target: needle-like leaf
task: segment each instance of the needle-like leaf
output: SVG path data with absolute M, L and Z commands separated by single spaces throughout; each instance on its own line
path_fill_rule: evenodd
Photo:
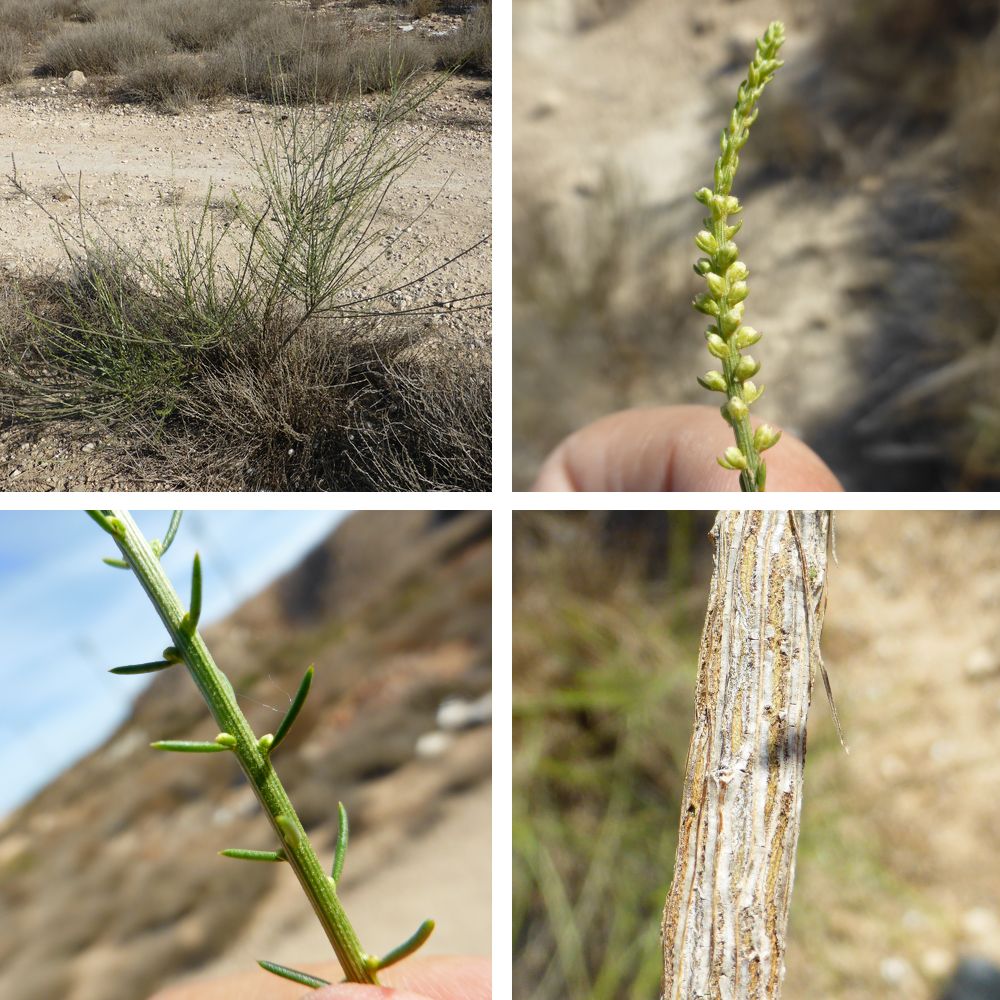
M 312 682 L 315 667 L 311 664 L 306 671 L 292 702 L 276 732 L 268 752 L 273 752 L 280 744 L 286 736 L 297 717 L 306 699 Z
M 230 748 L 215 742 L 179 741 L 164 740 L 151 743 L 151 747 L 158 750 L 188 753 L 213 753 L 222 752 Z
M 301 985 L 317 988 L 330 985 L 329 981 L 265 960 L 258 960 L 258 964 L 265 970 L 281 977 L 288 979 Z
M 430 936 L 435 926 L 435 922 L 429 918 L 421 924 L 411 937 L 385 955 L 381 958 L 372 958 L 371 963 L 372 968 L 377 971 L 397 963 L 420 948 Z
M 110 534 L 114 534 L 107 512 L 98 510 L 87 510 L 86 513 L 104 530 Z
M 263 851 L 240 849 L 227 849 L 219 852 L 220 855 L 225 857 L 244 860 L 267 862 L 283 862 L 287 860 L 282 851 Z
M 176 510 L 172 512 L 171 520 L 161 546 L 161 555 L 165 553 L 170 547 L 177 533 L 183 514 L 183 510 Z
M 177 661 L 168 659 L 147 662 L 110 668 L 109 672 L 119 675 L 132 675 L 156 672 L 167 668 L 176 665 Z
M 196 552 L 193 560 L 190 604 L 188 613 L 184 617 L 182 626 L 192 634 L 196 631 L 200 618 L 202 602 L 202 574 L 199 554 Z
M 129 569 L 129 565 L 125 560 L 109 557 L 105 557 L 102 561 L 107 565 L 114 568 Z
M 348 842 L 349 828 L 346 810 L 342 802 L 338 802 L 338 816 L 339 824 L 332 871 L 332 877 L 335 883 L 339 883 L 343 869 Z

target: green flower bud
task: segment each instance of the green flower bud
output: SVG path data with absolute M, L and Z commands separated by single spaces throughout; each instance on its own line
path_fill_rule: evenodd
M 727 359 L 730 354 L 729 348 L 724 340 L 718 334 L 710 333 L 706 335 L 707 348 L 713 356 L 722 360 Z
M 749 326 L 741 326 L 735 336 L 735 345 L 738 350 L 742 350 L 757 343 L 762 338 L 762 334 L 755 329 Z
M 748 468 L 748 463 L 746 458 L 739 448 L 731 446 L 727 448 L 722 457 L 728 467 L 735 470 L 742 470 Z
M 215 742 L 220 745 L 229 748 L 235 747 L 237 743 L 236 737 L 229 733 L 223 732 L 216 735 Z
M 762 394 L 764 390 L 764 386 L 757 387 L 753 382 L 748 380 L 743 383 L 743 393 L 745 401 L 749 405 L 756 401 Z
M 742 304 L 737 304 L 720 317 L 719 324 L 723 337 L 728 338 L 740 327 L 743 313 L 743 308 Z M 716 304 L 716 314 L 718 314 L 718 307 Z
M 725 228 L 725 234 L 726 238 L 731 240 L 740 230 L 742 226 L 742 220 L 741 220 L 732 225 L 727 225 Z
M 695 236 L 695 242 L 698 248 L 707 254 L 714 255 L 718 249 L 718 244 L 713 235 L 706 230 L 702 230 Z
M 694 267 L 695 273 L 701 276 L 705 275 L 711 270 L 712 262 L 706 258 L 699 258 Z
M 709 272 L 705 275 L 710 293 L 716 299 L 720 299 L 726 290 L 726 283 L 724 279 L 717 274 Z
M 759 371 L 760 365 L 751 355 L 745 355 L 739 361 L 734 371 L 734 376 L 741 381 L 745 381 L 749 379 Z
M 713 195 L 711 200 L 710 207 L 712 213 L 713 219 L 720 219 L 724 217 L 727 211 L 727 204 L 730 200 L 727 196 L 717 195 Z
M 727 386 L 725 378 L 721 372 L 715 370 L 711 370 L 696 379 L 702 387 L 711 391 L 723 392 L 727 391 Z
M 725 200 L 725 214 L 734 214 L 742 211 L 742 207 L 736 197 L 732 196 L 728 196 Z
M 772 447 L 777 443 L 781 436 L 781 431 L 774 428 L 770 425 L 766 424 L 762 424 L 754 433 L 754 445 L 758 452 L 762 452 Z
M 746 265 L 743 261 L 737 260 L 726 271 L 726 278 L 731 282 L 743 281 L 748 277 L 749 271 Z
M 703 313 L 714 316 L 718 316 L 719 312 L 719 305 L 710 295 L 703 293 L 695 298 L 693 302 L 694 307 Z
M 749 412 L 747 403 L 735 396 L 730 398 L 722 409 L 724 415 L 730 423 L 736 423 L 747 417 Z
M 727 242 L 721 247 L 717 249 L 717 256 L 723 268 L 726 268 L 737 259 L 739 251 L 735 243 Z
M 747 298 L 748 294 L 748 284 L 744 281 L 736 281 L 729 287 L 728 298 L 730 303 L 735 304 L 741 302 Z
M 694 193 L 695 199 L 707 207 L 710 204 L 713 193 L 708 187 L 703 187 Z

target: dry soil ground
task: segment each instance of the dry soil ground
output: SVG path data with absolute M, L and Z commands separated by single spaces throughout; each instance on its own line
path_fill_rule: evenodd
M 76 191 L 99 224 L 117 240 L 155 255 L 167 251 L 176 216 L 183 224 L 196 217 L 210 188 L 217 222 L 223 223 L 227 194 L 249 192 L 255 174 L 246 157 L 254 146 L 257 125 L 266 133 L 273 110 L 261 104 L 229 99 L 171 117 L 142 106 L 116 105 L 97 92 L 71 93 L 62 83 L 30 79 L 0 92 L 0 155 L 7 165 L 16 164 L 18 178 L 61 223 L 72 226 L 78 210 Z M 400 284 L 437 266 L 490 234 L 491 97 L 489 81 L 459 77 L 449 80 L 402 131 L 431 130 L 427 149 L 393 188 L 385 204 L 385 223 L 397 235 L 387 263 Z M 116 471 L 114 454 L 122 444 L 113 433 L 73 424 L 53 424 L 41 434 L 21 428 L 0 430 L 0 489 L 26 490 L 111 489 L 126 487 Z M 40 208 L 18 193 L 8 179 L 0 205 L 0 265 L 24 275 L 66 265 L 66 257 L 51 221 Z M 419 285 L 393 297 L 392 309 L 490 291 L 490 247 L 488 242 Z M 489 309 L 428 317 L 434 337 L 459 337 L 477 349 L 489 348 Z M 155 480 L 133 487 L 156 489 Z

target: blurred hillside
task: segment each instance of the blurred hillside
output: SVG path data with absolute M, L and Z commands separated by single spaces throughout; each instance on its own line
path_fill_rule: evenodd
M 837 515 L 837 565 L 832 568 L 823 647 L 851 755 L 839 746 L 821 684 L 814 684 L 801 832 L 789 932 L 784 1000 L 840 999 L 935 1000 L 963 957 L 1000 961 L 1000 869 L 990 861 L 1000 849 L 1000 804 L 991 791 L 1000 781 L 1000 515 L 957 512 L 845 512 Z M 672 872 L 685 761 L 691 730 L 697 654 L 711 570 L 710 515 L 702 513 L 519 513 L 515 516 L 514 663 L 514 995 L 525 1000 L 654 998 L 661 975 L 660 916 Z M 948 999 L 993 996 L 965 990 Z
M 700 320 L 689 304 L 700 285 L 691 268 L 702 210 L 691 194 L 710 179 L 719 137 L 758 36 L 775 17 L 787 22 L 786 63 L 765 95 L 733 189 L 747 206 L 738 246 L 751 271 L 747 319 L 766 335 L 755 352 L 767 390 L 754 412 L 802 436 L 823 456 L 849 489 L 995 489 L 1000 481 L 1000 409 L 993 386 L 1000 362 L 999 175 L 994 140 L 1000 126 L 1000 6 L 996 0 L 844 0 L 708 0 L 693 5 L 675 0 L 517 0 L 514 7 L 515 473 L 519 487 L 528 486 L 544 454 L 570 431 L 616 408 L 712 401 L 694 378 L 709 366 Z
M 323 858 L 330 856 L 338 798 L 347 806 L 352 831 L 341 895 L 365 945 L 376 952 L 395 945 L 429 915 L 439 920 L 430 951 L 488 953 L 490 920 L 490 733 L 488 725 L 438 728 L 438 710 L 449 698 L 471 703 L 490 692 L 490 519 L 483 513 L 368 512 L 352 515 L 296 568 L 207 632 L 207 640 L 256 732 L 273 732 L 307 664 L 316 663 L 316 677 L 308 703 L 275 760 L 279 774 Z M 235 762 L 225 755 L 189 758 L 150 751 L 148 742 L 162 738 L 212 738 L 214 724 L 184 668 L 162 673 L 138 699 L 131 715 L 105 744 L 60 776 L 0 826 L 0 996 L 29 1000 L 143 1000 L 159 987 L 189 975 L 251 968 L 256 957 L 292 964 L 329 959 L 330 947 L 290 872 L 218 858 L 223 847 L 270 848 L 273 835 Z M 160 649 L 164 638 L 152 636 L 149 648 Z

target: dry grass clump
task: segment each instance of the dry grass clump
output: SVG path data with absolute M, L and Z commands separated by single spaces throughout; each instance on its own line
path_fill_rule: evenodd
M 14 33 L 0 34 L 0 83 L 9 83 L 18 80 L 22 76 L 23 46 L 21 38 Z
M 225 81 L 212 64 L 207 65 L 195 55 L 190 53 L 178 53 L 167 58 L 153 57 L 137 65 L 127 73 L 117 91 L 118 98 L 127 102 L 146 102 L 155 103 L 166 113 L 177 113 L 198 102 L 220 98 L 226 93 Z
M 437 63 L 443 68 L 484 75 L 490 75 L 492 67 L 492 3 L 486 2 L 475 7 L 463 20 L 462 26 L 457 31 L 441 39 L 437 46 Z
M 156 56 L 163 57 L 170 51 L 169 43 L 162 35 L 140 20 L 124 20 L 108 22 L 98 21 L 89 25 L 71 25 L 44 46 L 37 70 L 48 75 L 64 76 L 76 69 L 90 75 L 112 74 L 122 72 L 141 62 Z

